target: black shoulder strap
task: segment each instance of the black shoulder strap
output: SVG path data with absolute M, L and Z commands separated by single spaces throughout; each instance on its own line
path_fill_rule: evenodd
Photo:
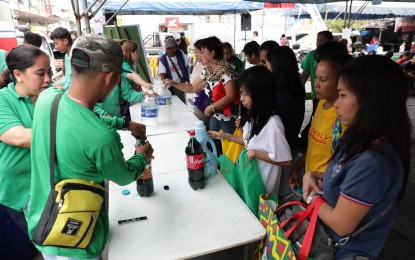
M 385 215 L 392 207 L 395 203 L 395 201 L 393 201 L 393 202 L 389 204 L 387 208 L 386 208 L 381 212 L 377 215 L 371 220 L 362 226 L 356 229 L 355 231 L 348 235 L 340 239 L 339 242 L 337 242 L 335 246 L 342 246 L 347 243 L 347 241 L 353 237 L 357 236 L 359 234 L 375 222 Z
M 178 71 L 178 70 L 175 64 L 171 58 L 171 57 L 167 55 L 167 56 L 172 64 L 180 80 L 181 78 L 182 80 L 182 77 Z
M 57 116 L 58 104 L 63 94 L 64 93 L 58 93 L 60 94 L 56 95 L 53 101 L 51 109 L 50 118 L 50 179 L 51 189 L 53 190 L 55 186 L 54 175 L 54 168 L 56 157 L 56 126 Z

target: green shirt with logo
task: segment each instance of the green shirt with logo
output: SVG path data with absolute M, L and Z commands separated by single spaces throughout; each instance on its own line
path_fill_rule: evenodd
M 120 185 L 126 185 L 136 180 L 145 168 L 146 160 L 143 154 L 138 154 L 125 161 L 122 151 L 123 146 L 116 130 L 92 111 L 71 100 L 65 92 L 59 104 L 56 127 L 56 150 L 55 183 L 64 179 L 77 178 L 89 180 L 104 184 L 104 179 L 108 179 Z M 53 99 L 61 91 L 51 88 L 41 93 L 38 99 L 34 115 L 32 138 L 32 179 L 30 203 L 28 213 L 28 224 L 29 236 L 32 237 L 45 205 L 50 191 L 49 165 L 50 123 L 50 112 Z M 65 256 L 75 258 L 88 259 L 96 257 L 101 254 L 108 239 L 109 232 L 108 213 L 104 206 L 99 216 L 91 242 L 86 249 L 61 248 L 35 245 L 44 254 Z M 119 120 L 113 119 L 116 125 Z
M 30 188 L 31 168 L 30 149 L 10 145 L 0 141 L 0 204 L 21 212 L 28 197 Z M 22 126 L 26 128 L 31 128 L 32 124 L 34 109 L 34 104 L 30 98 L 19 95 L 15 90 L 15 84 L 11 82 L 8 86 L 0 90 L 0 135 L 12 128 L 18 126 Z

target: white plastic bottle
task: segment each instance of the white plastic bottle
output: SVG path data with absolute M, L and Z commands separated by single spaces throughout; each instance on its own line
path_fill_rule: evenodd
M 164 86 L 163 86 L 159 88 L 158 92 L 159 96 L 157 98 L 157 102 L 159 109 L 159 116 L 158 120 L 159 124 L 167 124 L 171 123 L 172 119 L 172 96 L 170 91 Z
M 158 126 L 158 121 L 159 109 L 157 104 L 156 99 L 153 93 L 149 93 L 145 99 L 141 106 L 141 122 L 147 126 L 154 127 Z

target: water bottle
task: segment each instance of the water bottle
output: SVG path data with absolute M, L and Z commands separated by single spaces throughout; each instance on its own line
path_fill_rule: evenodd
M 204 121 L 198 121 L 196 122 L 195 127 L 196 138 L 197 140 L 201 145 L 203 149 L 204 153 L 204 173 L 206 178 L 209 178 L 215 175 L 216 175 L 218 167 L 218 159 L 216 147 L 214 142 L 211 137 L 207 134 L 206 128 L 203 122 Z
M 151 159 L 146 161 L 148 162 L 147 163 L 144 171 L 140 177 L 138 178 L 136 182 L 137 186 L 137 191 L 140 197 L 149 197 L 154 191 L 154 187 L 152 175 L 152 170 Z M 145 140 L 143 140 L 137 139 L 136 145 L 137 144 L 141 146 L 145 144 Z
M 156 98 L 152 92 L 149 92 L 149 93 L 145 99 L 141 106 L 141 122 L 147 126 L 152 126 L 154 127 L 158 125 L 158 119 L 159 111 L 158 106 L 156 100 Z
M 203 149 L 201 145 L 195 137 L 195 131 L 189 131 L 190 139 L 187 145 L 185 150 L 186 158 L 186 164 L 188 172 L 188 181 L 190 185 L 193 190 L 197 190 L 198 188 L 203 189 L 206 184 L 206 179 L 204 173 L 204 154 Z
M 163 84 L 163 86 L 159 88 L 158 92 L 159 96 L 157 98 L 157 103 L 159 110 L 158 122 L 161 124 L 167 124 L 171 122 L 172 120 L 172 96 L 170 91 Z

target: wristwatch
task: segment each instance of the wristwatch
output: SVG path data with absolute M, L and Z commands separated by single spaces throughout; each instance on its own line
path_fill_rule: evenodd
M 131 121 L 129 118 L 124 116 L 123 119 L 124 119 L 123 126 L 123 130 L 128 130 L 130 121 Z
M 314 194 L 308 196 L 306 202 L 308 204 L 310 204 L 313 200 L 315 197 L 320 196 L 322 196 L 318 193 L 314 193 Z

